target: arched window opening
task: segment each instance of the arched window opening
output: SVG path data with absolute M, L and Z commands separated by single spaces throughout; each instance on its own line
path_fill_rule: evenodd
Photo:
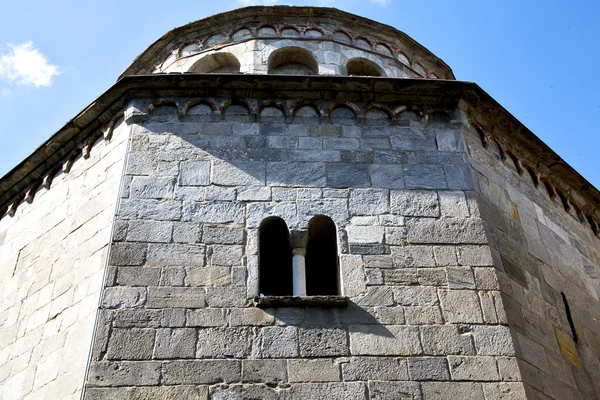
M 190 68 L 189 72 L 200 73 L 240 73 L 240 62 L 232 53 L 215 53 L 207 56 L 199 60 Z
M 270 56 L 268 62 L 268 74 L 293 75 L 318 75 L 318 61 L 312 53 L 305 49 L 298 47 L 290 46 L 274 51 Z
M 269 217 L 262 221 L 259 228 L 259 294 L 267 296 L 292 296 L 292 254 L 289 229 L 283 219 L 276 217 Z
M 320 215 L 314 217 L 309 221 L 306 254 L 306 285 L 307 295 L 339 295 L 338 280 L 338 258 L 336 228 L 335 224 L 329 217 Z
M 347 65 L 348 76 L 385 76 L 383 69 L 378 66 L 377 64 L 372 61 L 362 58 L 356 58 L 348 61 Z

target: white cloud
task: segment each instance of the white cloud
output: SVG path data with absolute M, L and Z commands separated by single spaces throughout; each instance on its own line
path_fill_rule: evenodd
M 8 44 L 9 50 L 8 52 L 0 56 L 0 77 L 17 85 L 41 87 L 51 85 L 53 77 L 61 74 L 57 66 L 50 64 L 46 56 L 37 49 L 31 41 L 19 44 Z
M 387 5 L 391 4 L 391 0 L 369 0 L 369 2 L 383 6 L 387 6 Z
M 280 0 L 237 0 L 237 3 L 242 6 L 259 5 L 275 5 Z

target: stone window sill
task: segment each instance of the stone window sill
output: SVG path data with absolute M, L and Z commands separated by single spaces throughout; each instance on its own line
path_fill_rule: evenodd
M 333 295 L 325 295 L 321 296 L 271 296 L 253 297 L 253 305 L 259 308 L 293 307 L 311 307 L 334 308 L 341 308 L 346 307 L 349 303 L 349 297 Z

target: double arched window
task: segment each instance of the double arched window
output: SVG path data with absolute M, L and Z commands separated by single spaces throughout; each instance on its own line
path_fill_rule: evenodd
M 259 293 L 264 296 L 321 295 L 340 295 L 340 289 L 338 284 L 339 276 L 336 230 L 335 224 L 329 217 L 320 215 L 312 218 L 309 222 L 307 232 L 295 232 L 293 241 L 285 221 L 278 217 L 269 217 L 262 221 L 259 228 Z

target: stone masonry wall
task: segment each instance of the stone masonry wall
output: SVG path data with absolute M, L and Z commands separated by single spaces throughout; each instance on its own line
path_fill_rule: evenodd
M 436 116 L 425 129 L 418 113 L 406 111 L 394 116 L 372 108 L 359 123 L 351 109 L 368 109 L 368 103 L 337 108 L 325 119 L 314 110 L 329 108 L 328 103 L 299 107 L 264 107 L 257 118 L 243 101 L 174 99 L 154 102 L 162 106 L 133 106 L 125 113 L 132 130 L 132 141 L 109 259 L 109 265 L 85 392 L 85 399 L 182 398 L 239 399 L 416 399 L 467 398 L 472 399 L 525 398 L 492 258 L 475 197 L 459 126 Z M 257 295 L 257 227 L 266 216 L 280 216 L 291 229 L 306 229 L 309 218 L 320 213 L 333 218 L 338 230 L 342 292 L 352 301 L 346 308 L 288 307 L 259 309 L 250 300 Z M 182 114 L 173 104 L 197 104 Z M 224 104 L 222 113 L 209 104 Z M 283 110 L 295 110 L 294 115 L 284 115 Z
M 515 164 L 509 156 L 503 160 L 496 142 L 490 141 L 485 150 L 475 129 L 464 129 L 477 178 L 477 188 L 481 212 L 491 245 L 508 320 L 513 332 L 521 372 L 529 399 L 597 399 L 600 394 L 600 312 L 598 271 L 600 267 L 600 242 L 586 221 L 581 223 L 574 207 L 567 213 L 560 197 L 548 190 L 543 183 L 533 179 L 522 163 Z M 572 314 L 578 341 L 574 342 L 561 291 L 565 296 Z
M 6 215 L 0 220 L 0 398 L 4 400 L 19 399 L 79 399 L 82 389 L 101 289 L 107 251 L 127 141 L 127 125 L 121 124 L 115 129 L 111 142 L 99 141 L 92 147 L 89 159 L 76 159 L 68 173 L 59 172 L 53 179 L 50 189 L 40 188 L 31 204 L 23 201 L 13 217 Z

